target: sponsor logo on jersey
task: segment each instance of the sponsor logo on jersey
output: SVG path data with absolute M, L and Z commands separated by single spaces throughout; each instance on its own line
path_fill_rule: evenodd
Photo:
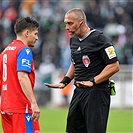
M 87 67 L 89 66 L 90 62 L 90 60 L 88 56 L 87 55 L 83 55 L 85 56 L 82 56 L 82 60 L 84 65 Z
M 31 52 L 29 51 L 31 50 L 27 49 L 26 50 L 27 55 Z
M 31 116 L 27 115 L 29 116 L 26 116 L 27 121 L 29 122 L 31 118 Z
M 4 51 L 10 50 L 11 51 L 16 49 L 16 46 L 8 46 L 7 49 L 6 47 Z
M 116 57 L 116 55 L 115 50 L 113 46 L 111 46 L 105 49 L 106 53 L 107 54 L 109 59 L 111 59 L 115 57 Z
M 22 59 L 22 66 L 25 66 L 31 68 L 31 66 L 30 61 L 26 59 Z

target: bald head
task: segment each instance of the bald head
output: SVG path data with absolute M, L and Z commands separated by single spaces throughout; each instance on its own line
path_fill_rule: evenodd
M 74 8 L 70 10 L 65 14 L 67 15 L 73 13 L 76 19 L 80 21 L 81 19 L 85 19 L 84 20 L 86 24 L 86 16 L 83 10 L 82 10 L 78 8 Z
M 87 24 L 86 16 L 83 10 L 82 10 L 78 8 L 74 8 L 70 10 L 65 14 L 64 20 L 65 26 L 66 24 L 65 29 L 67 30 L 70 37 L 70 38 L 74 38 L 72 37 L 76 36 L 78 37 L 81 38 L 90 31 L 90 29 Z

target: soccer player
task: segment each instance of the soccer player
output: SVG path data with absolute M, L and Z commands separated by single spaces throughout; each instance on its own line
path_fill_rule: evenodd
M 2 61 L 0 62 L 2 66 L 2 89 L 1 94 L 2 92 L 1 101 L 1 108 L 2 124 L 2 128 L 4 133 L 39 133 L 40 129 L 38 120 L 40 115 L 40 110 L 37 104 L 34 94 L 33 90 L 35 78 L 34 69 L 34 63 L 32 53 L 30 47 L 34 47 L 35 42 L 38 40 L 38 31 L 39 25 L 37 21 L 29 17 L 25 17 L 27 18 L 18 18 L 14 26 L 14 30 L 16 34 L 17 38 L 12 42 L 2 51 L 1 56 Z
M 1 93 L 2 81 L 2 69 L 1 71 L 2 66 L 1 65 L 3 64 L 0 63 L 0 95 Z M 1 58 L 1 53 L 0 56 L 0 62 L 2 61 Z
M 1 67 L 2 64 L 0 63 L 0 111 L 1 111 L 1 94 L 2 82 L 2 73 L 1 69 L 2 65 Z M 1 63 L 1 53 L 0 55 L 0 61 Z M 0 112 L 0 113 L 1 113 L 1 112 Z
M 66 132 L 69 133 L 106 133 L 106 129 L 109 111 L 110 105 L 110 90 L 108 86 L 109 84 L 109 78 L 114 74 L 119 71 L 119 64 L 116 55 L 114 47 L 110 39 L 107 37 L 100 31 L 96 29 L 91 29 L 87 24 L 86 16 L 82 9 L 75 8 L 70 10 L 65 14 L 64 21 L 66 25 L 66 29 L 71 39 L 70 38 L 71 57 L 72 63 L 71 63 L 67 73 L 64 78 L 60 83 L 55 84 L 51 84 L 45 83 L 46 86 L 53 88 L 63 88 L 70 83 L 73 78 L 76 88 L 73 95 L 70 105 L 67 119 L 67 123 Z

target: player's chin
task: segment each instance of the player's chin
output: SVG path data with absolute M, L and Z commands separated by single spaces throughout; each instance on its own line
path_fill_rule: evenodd
M 36 42 L 37 41 L 35 41 L 31 43 L 31 47 L 35 47 L 34 46 Z
M 31 43 L 30 46 L 30 47 L 34 47 L 35 43 Z

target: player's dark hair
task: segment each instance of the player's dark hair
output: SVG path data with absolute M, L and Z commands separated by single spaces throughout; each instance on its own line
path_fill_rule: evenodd
M 21 33 L 23 30 L 28 29 L 30 30 L 35 28 L 39 28 L 39 23 L 35 20 L 29 17 L 25 17 L 27 18 L 21 18 L 17 19 L 15 25 L 14 26 L 14 30 L 16 34 Z

